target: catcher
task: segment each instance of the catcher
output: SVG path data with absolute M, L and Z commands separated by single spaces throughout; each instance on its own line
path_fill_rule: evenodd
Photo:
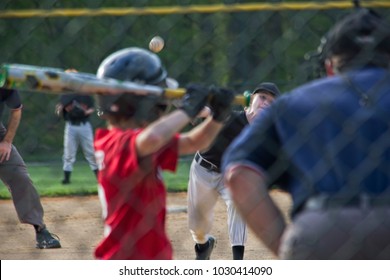
M 206 87 L 198 85 L 189 85 L 179 108 L 165 115 L 168 105 L 161 97 L 124 94 L 117 96 L 98 96 L 99 115 L 108 122 L 108 129 L 98 129 L 95 136 L 95 152 L 99 169 L 98 180 L 105 227 L 103 240 L 98 244 L 94 254 L 97 259 L 129 259 L 142 260 L 151 259 L 162 260 L 173 259 L 172 247 L 165 230 L 166 200 L 166 192 L 161 174 L 162 170 L 175 171 L 179 155 L 194 153 L 209 146 L 222 127 L 222 122 L 229 114 L 234 96 L 232 92 L 222 89 L 215 89 L 211 91 Z M 104 60 L 98 70 L 97 77 L 112 78 L 121 80 L 167 87 L 167 73 L 157 55 L 143 49 L 135 48 L 128 48 L 114 53 Z M 213 115 L 198 126 L 186 133 L 178 134 L 203 108 L 210 99 L 208 106 L 213 110 Z
M 18 90 L 13 90 L 0 88 L 0 179 L 7 187 L 11 193 L 13 202 L 20 222 L 32 225 L 34 227 L 36 235 L 36 248 L 44 249 L 61 248 L 60 240 L 56 235 L 49 232 L 44 222 L 44 210 L 38 193 L 29 175 L 25 162 L 14 145 L 13 141 L 18 129 L 22 115 L 22 110 L 23 106 Z M 10 112 L 7 127 L 3 122 L 3 116 L 5 108 L 8 108 Z

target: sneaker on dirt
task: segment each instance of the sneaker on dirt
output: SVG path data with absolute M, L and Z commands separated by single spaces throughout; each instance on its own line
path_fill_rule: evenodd
M 36 239 L 37 245 L 36 243 L 36 248 L 43 249 L 57 248 L 61 248 L 61 246 L 58 235 L 52 234 L 45 228 L 36 232 Z

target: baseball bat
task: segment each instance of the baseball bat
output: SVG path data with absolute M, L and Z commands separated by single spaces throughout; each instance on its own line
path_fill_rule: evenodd
M 54 94 L 81 93 L 90 95 L 97 94 L 116 95 L 114 94 L 129 93 L 143 95 L 151 94 L 161 96 L 168 99 L 179 99 L 183 97 L 186 91 L 184 88 L 171 89 L 152 85 L 143 85 L 132 82 L 119 80 L 108 78 L 98 78 L 93 74 L 78 72 L 66 72 L 65 70 L 58 68 L 43 67 L 20 64 L 1 64 L 0 69 L 0 87 L 31 91 L 36 91 Z M 250 98 L 243 95 L 236 95 L 234 102 L 236 105 L 248 106 Z

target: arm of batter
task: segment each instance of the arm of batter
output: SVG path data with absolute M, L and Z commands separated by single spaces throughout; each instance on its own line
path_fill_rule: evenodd
M 208 99 L 210 104 L 213 108 L 213 115 L 208 116 L 206 120 L 188 132 L 180 135 L 178 147 L 179 154 L 191 154 L 208 147 L 212 143 L 219 132 L 222 128 L 224 119 L 220 117 L 229 114 L 234 97 L 234 92 L 221 89 L 211 89 L 197 85 L 193 85 L 188 88 L 186 94 L 183 99 L 183 105 L 178 109 L 166 116 L 161 118 L 145 128 L 138 136 L 136 142 L 137 152 L 139 156 L 144 156 L 158 150 L 170 140 L 177 133 L 183 129 L 186 125 L 203 110 Z

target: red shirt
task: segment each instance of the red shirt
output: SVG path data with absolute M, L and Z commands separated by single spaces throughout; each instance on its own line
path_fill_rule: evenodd
M 100 259 L 134 259 L 139 260 L 154 259 L 159 260 L 172 259 L 172 247 L 165 230 L 166 204 L 166 191 L 161 174 L 161 170 L 176 171 L 178 156 L 178 134 L 165 146 L 156 153 L 141 159 L 137 157 L 135 146 L 135 138 L 142 130 L 123 130 L 116 128 L 112 130 L 102 129 L 97 130 L 94 143 L 96 156 L 99 167 L 99 194 L 102 205 L 105 229 L 104 238 L 98 245 L 95 251 L 95 258 Z

